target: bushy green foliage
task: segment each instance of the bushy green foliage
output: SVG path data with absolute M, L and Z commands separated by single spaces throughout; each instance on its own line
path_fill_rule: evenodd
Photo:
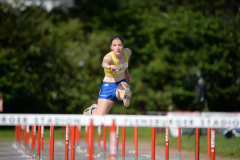
M 85 101 L 83 95 L 81 98 L 81 86 L 80 79 L 84 76 L 84 72 L 80 72 L 79 62 L 86 59 L 87 57 L 84 47 L 85 39 L 83 35 L 82 24 L 78 19 L 70 19 L 66 22 L 62 21 L 56 21 L 58 15 L 55 15 L 47 12 L 40 8 L 27 8 L 26 10 L 22 11 L 6 6 L 2 5 L 1 14 L 1 43 L 1 61 L 0 65 L 1 69 L 1 76 L 0 80 L 3 92 L 5 104 L 5 111 L 10 112 L 46 112 L 67 113 L 79 111 L 77 107 Z
M 239 30 L 240 15 L 235 6 L 240 4 L 234 1 L 230 4 L 213 2 L 210 7 L 208 1 L 193 3 L 189 0 L 172 2 L 154 1 L 122 1 L 115 0 L 111 1 L 76 1 L 76 7 L 70 8 L 65 12 L 59 8 L 48 12 L 38 7 L 31 6 L 24 9 L 12 7 L 5 3 L 0 3 L 0 86 L 3 91 L 4 103 L 6 112 L 29 112 L 40 113 L 44 112 L 61 113 L 81 113 L 84 108 L 96 102 L 104 74 L 101 64 L 103 56 L 110 51 L 109 40 L 115 34 L 121 34 L 126 40 L 125 47 L 129 47 L 133 52 L 130 62 L 129 70 L 133 78 L 130 82 L 133 96 L 130 107 L 126 109 L 119 103 L 115 103 L 111 113 L 144 113 L 149 110 L 164 111 L 171 109 L 194 110 L 198 107 L 194 99 L 194 87 L 197 83 L 196 73 L 200 73 L 207 84 L 208 94 L 208 106 L 211 111 L 234 111 L 239 110 L 240 102 L 240 35 Z

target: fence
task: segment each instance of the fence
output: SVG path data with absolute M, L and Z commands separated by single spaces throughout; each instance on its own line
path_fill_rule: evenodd
M 21 148 L 21 126 L 24 126 L 24 141 L 23 146 L 25 154 L 25 159 L 31 159 L 35 157 L 38 159 L 63 159 L 67 160 L 70 158 L 71 160 L 78 159 L 107 159 L 106 154 L 109 154 L 109 159 L 138 159 L 181 160 L 181 127 L 190 128 L 196 128 L 196 148 L 195 159 L 199 160 L 199 128 L 208 128 L 208 159 L 215 160 L 215 128 L 223 128 L 240 127 L 240 113 L 233 117 L 211 117 L 207 118 L 195 117 L 184 117 L 178 116 L 174 117 L 160 116 L 146 116 L 124 115 L 89 116 L 64 114 L 65 115 L 57 114 L 50 115 L 32 114 L 1 114 L 0 121 L 0 126 L 15 126 L 15 135 L 19 151 Z M 152 127 L 152 145 L 151 158 L 141 157 L 141 153 L 138 153 L 138 127 Z M 54 147 L 54 126 L 66 126 L 65 146 L 61 146 L 65 149 L 65 157 L 53 157 L 56 155 Z M 155 127 L 165 127 L 165 157 L 155 157 Z M 178 147 L 179 155 L 175 158 L 169 158 L 169 127 L 178 127 Z M 78 144 L 81 126 L 85 126 L 85 145 L 86 151 L 83 153 L 85 157 L 76 157 L 75 151 L 76 151 L 75 140 Z M 134 127 L 134 151 L 126 153 L 125 144 L 125 127 Z M 49 156 L 43 156 L 44 145 L 43 142 L 44 136 L 44 126 L 50 126 L 50 133 Z M 29 142 L 29 125 L 32 128 L 31 149 L 32 156 L 27 156 L 27 145 Z M 121 148 L 122 154 L 118 155 L 119 148 L 118 137 L 118 127 L 122 127 L 122 144 Z M 107 153 L 106 142 L 106 126 L 110 126 L 110 136 L 109 153 Z M 93 136 L 95 127 L 98 127 L 98 141 L 97 145 L 94 145 L 94 140 Z M 103 126 L 103 142 L 102 147 L 100 142 L 101 138 L 101 126 Z M 37 147 L 35 147 L 36 144 L 36 125 L 38 128 L 38 133 Z M 126 154 L 131 154 L 135 157 L 126 157 Z M 1 159 L 10 159 L 11 157 L 0 158 Z M 94 148 L 98 149 L 97 153 Z M 69 145 L 70 147 L 70 155 L 69 152 Z M 35 153 L 35 148 L 38 150 Z M 76 136 L 75 133 L 75 127 L 76 129 Z

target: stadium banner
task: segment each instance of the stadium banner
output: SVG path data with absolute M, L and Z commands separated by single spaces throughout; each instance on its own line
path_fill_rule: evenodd
M 109 127 L 112 123 L 112 120 L 115 120 L 117 126 L 122 126 L 131 127 L 135 126 L 142 127 L 153 127 L 151 126 L 160 127 L 164 127 L 169 126 L 173 127 L 196 128 L 196 127 L 203 128 L 207 128 L 212 127 L 217 128 L 221 128 L 240 127 L 240 113 L 235 116 L 219 117 L 207 117 L 175 116 L 171 117 L 167 116 L 160 116 L 138 115 L 117 115 L 93 116 L 78 114 L 0 114 L 0 125 L 3 126 L 27 125 L 41 125 L 48 126 L 55 125 L 53 126 L 78 125 L 85 126 L 89 125 L 91 118 L 93 121 L 93 126 L 100 126 L 104 124 Z

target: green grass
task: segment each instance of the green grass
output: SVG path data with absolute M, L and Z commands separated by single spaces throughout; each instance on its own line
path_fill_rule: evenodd
M 215 144 L 216 150 L 216 156 L 222 157 L 233 158 L 239 158 L 240 156 L 240 137 L 238 137 L 234 139 L 226 139 L 223 135 L 219 134 L 216 134 L 216 140 Z M 5 127 L 7 128 L 0 129 L 0 142 L 5 142 L 14 141 L 15 139 L 14 127 Z M 193 134 L 191 137 L 187 136 L 182 136 L 181 141 L 181 150 L 194 151 L 195 151 L 195 137 Z M 149 128 L 143 127 L 139 127 L 138 130 L 138 138 L 139 142 L 149 142 L 151 143 L 152 128 L 148 127 Z M 200 136 L 200 153 L 204 153 L 207 154 L 207 135 L 204 135 Z M 164 132 L 162 133 L 156 133 L 156 145 L 165 146 L 165 134 Z M 133 142 L 133 138 L 134 130 L 132 127 L 126 127 L 126 132 L 125 136 L 127 142 Z M 177 149 L 178 145 L 178 138 L 177 138 L 170 136 L 169 137 L 170 150 L 172 148 Z M 55 140 L 61 140 L 62 138 L 62 131 L 61 127 L 55 127 L 55 131 L 54 136 Z M 50 131 L 49 127 L 45 127 L 44 132 L 44 138 L 46 141 L 50 139 Z M 81 134 L 81 141 L 84 141 L 85 133 L 84 127 L 82 127 Z M 121 142 L 121 135 L 122 131 L 120 126 L 119 131 L 119 142 Z M 107 126 L 107 141 L 109 141 L 109 129 Z M 97 128 L 95 128 L 95 143 L 97 140 Z M 102 128 L 102 137 L 103 135 L 103 126 Z

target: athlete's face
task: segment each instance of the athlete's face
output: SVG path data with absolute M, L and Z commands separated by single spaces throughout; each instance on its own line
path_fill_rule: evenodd
M 120 55 L 121 54 L 124 47 L 122 41 L 119 39 L 114 39 L 112 42 L 111 46 L 110 44 L 111 49 L 116 55 Z

